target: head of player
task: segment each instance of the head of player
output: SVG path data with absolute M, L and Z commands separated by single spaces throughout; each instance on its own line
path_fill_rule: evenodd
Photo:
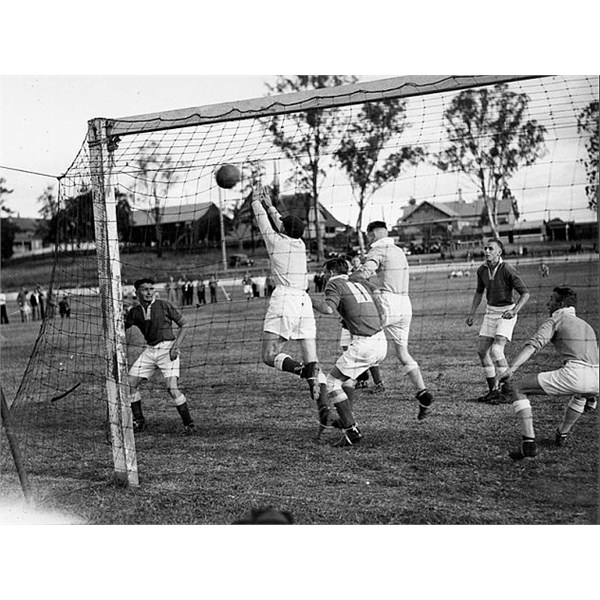
M 281 219 L 284 234 L 291 238 L 298 239 L 302 237 L 304 232 L 305 226 L 304 222 L 296 216 L 292 215 L 287 215 Z
M 484 258 L 486 263 L 490 266 L 495 266 L 499 262 L 501 257 L 504 253 L 504 246 L 502 242 L 498 239 L 494 238 L 489 238 L 486 242 L 483 248 Z
M 324 266 L 325 272 L 327 277 L 330 277 L 343 274 L 348 274 L 349 270 L 349 263 L 345 258 L 341 257 L 336 257 L 326 262 Z
M 372 244 L 375 242 L 388 236 L 388 229 L 386 223 L 383 221 L 374 221 L 369 223 L 367 227 L 367 238 L 370 244 Z
M 155 284 L 153 279 L 149 278 L 142 278 L 134 281 L 134 287 L 139 301 L 145 306 L 149 305 L 154 299 Z
M 554 288 L 551 296 L 547 304 L 550 316 L 557 310 L 568 307 L 577 307 L 577 294 L 572 288 L 564 286 Z

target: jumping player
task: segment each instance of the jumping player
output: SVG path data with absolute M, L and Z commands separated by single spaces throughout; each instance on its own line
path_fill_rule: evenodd
M 384 361 L 387 351 L 387 342 L 382 328 L 380 314 L 371 291 L 375 287 L 367 282 L 353 282 L 348 279 L 348 262 L 343 258 L 334 258 L 326 263 L 325 268 L 329 280 L 326 285 L 324 300 L 312 298 L 313 306 L 321 314 L 332 314 L 336 309 L 351 337 L 349 345 L 328 375 L 326 383 L 328 396 L 339 416 L 339 422 L 344 434 L 336 446 L 349 446 L 357 444 L 363 436 L 358 427 L 352 411 L 352 403 L 357 377 L 370 367 Z
M 517 270 L 502 260 L 504 249 L 502 242 L 496 239 L 489 239 L 483 249 L 485 261 L 477 270 L 477 286 L 473 297 L 471 309 L 465 322 L 469 327 L 473 325 L 474 315 L 482 300 L 485 290 L 487 305 L 479 335 L 478 353 L 488 387 L 488 392 L 476 399 L 480 402 L 497 404 L 504 399 L 498 388 L 498 381 L 508 367 L 505 355 L 505 345 L 511 340 L 518 314 L 530 298 L 529 292 Z M 514 303 L 513 290 L 519 294 L 518 303 Z
M 262 358 L 264 363 L 279 370 L 296 374 L 308 381 L 311 396 L 317 404 L 319 415 L 319 422 L 324 425 L 328 423 L 329 415 L 324 374 L 319 369 L 316 346 L 316 323 L 310 298 L 307 292 L 307 272 L 306 247 L 302 238 L 304 231 L 304 222 L 292 215 L 282 217 L 272 203 L 270 196 L 263 187 L 255 187 L 252 208 L 270 259 L 272 274 L 276 283 L 275 289 L 271 295 L 263 326 Z M 283 351 L 284 344 L 292 338 L 300 341 L 303 362 L 296 361 Z
M 360 281 L 377 275 L 383 313 L 383 325 L 385 331 L 391 339 L 398 359 L 402 367 L 402 374 L 407 375 L 416 391 L 416 397 L 419 403 L 418 420 L 424 419 L 430 411 L 433 400 L 432 394 L 427 390 L 418 364 L 408 351 L 408 342 L 410 326 L 412 318 L 412 307 L 409 295 L 409 267 L 404 251 L 394 243 L 393 239 L 389 237 L 386 223 L 382 221 L 373 221 L 367 227 L 367 236 L 371 246 L 362 266 L 350 277 L 351 280 Z
M 509 454 L 514 461 L 529 457 L 535 457 L 537 453 L 531 406 L 526 394 L 557 396 L 570 396 L 562 422 L 555 432 L 555 443 L 559 446 L 563 446 L 571 429 L 586 408 L 586 399 L 599 395 L 599 356 L 597 340 L 593 328 L 584 320 L 576 316 L 577 297 L 575 291 L 568 287 L 555 287 L 547 304 L 550 316 L 529 340 L 513 361 L 508 371 L 503 374 L 502 378 L 512 397 L 514 411 L 519 421 L 522 434 L 522 441 L 520 447 Z M 512 378 L 517 370 L 535 353 L 545 346 L 548 342 L 552 342 L 564 365 L 557 370 L 526 376 L 517 380 Z
M 139 385 L 145 380 L 150 378 L 157 368 L 161 370 L 170 396 L 183 421 L 184 433 L 191 434 L 194 430 L 194 423 L 190 413 L 185 395 L 177 388 L 180 368 L 179 349 L 186 331 L 187 323 L 180 311 L 171 302 L 155 298 L 154 281 L 148 277 L 135 281 L 134 286 L 139 303 L 128 311 L 125 322 L 125 329 L 137 326 L 148 344 L 130 369 L 128 379 L 130 391 L 130 400 L 133 417 L 134 432 L 141 432 L 145 427 L 145 420 L 142 409 Z M 179 329 L 176 337 L 173 332 L 172 323 L 177 323 Z

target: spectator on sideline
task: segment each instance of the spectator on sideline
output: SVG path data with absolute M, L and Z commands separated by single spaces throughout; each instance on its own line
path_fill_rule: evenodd
M 205 280 L 201 274 L 198 281 L 197 296 L 197 307 L 200 307 L 202 305 L 206 305 L 206 287 Z
M 472 326 L 475 313 L 482 300 L 485 290 L 487 305 L 479 335 L 478 353 L 488 387 L 488 393 L 477 398 L 478 402 L 497 404 L 505 399 L 498 388 L 499 379 L 509 366 L 505 357 L 505 346 L 511 339 L 517 320 L 517 315 L 531 297 L 528 290 L 517 270 L 502 259 L 504 247 L 499 239 L 489 239 L 483 249 L 485 262 L 477 269 L 477 285 L 466 324 Z M 515 304 L 513 295 L 514 290 L 519 294 L 519 301 Z
M 155 297 L 154 281 L 150 278 L 143 278 L 136 281 L 134 285 L 139 305 L 132 307 L 126 315 L 125 329 L 136 325 L 145 338 L 147 345 L 129 371 L 128 379 L 134 431 L 139 432 L 145 428 L 146 422 L 142 409 L 141 396 L 138 388 L 142 382 L 150 378 L 158 368 L 162 372 L 168 392 L 182 420 L 185 434 L 191 434 L 194 430 L 194 423 L 189 411 L 186 396 L 179 390 L 178 383 L 180 371 L 180 346 L 186 333 L 187 323 L 180 310 L 173 303 Z M 179 327 L 176 337 L 173 331 L 173 322 Z
M 216 276 L 216 274 L 213 274 L 209 280 L 209 285 L 210 299 L 211 303 L 217 303 L 217 294 L 218 280 Z
M 6 301 L 7 303 L 6 294 L 0 290 L 0 324 L 9 324 L 9 320 L 7 310 L 7 306 Z
M 28 294 L 27 290 L 23 287 L 18 294 L 16 298 L 20 313 L 21 317 L 21 322 L 28 322 L 31 317 L 31 306 L 28 298 Z
M 41 285 L 37 285 L 36 289 L 38 296 L 39 309 L 40 313 L 40 317 L 43 321 L 45 319 L 46 307 L 46 301 L 44 289 Z
M 520 460 L 527 457 L 532 458 L 537 455 L 537 451 L 531 406 L 527 394 L 570 397 L 561 423 L 555 433 L 555 442 L 557 446 L 564 446 L 571 430 L 586 408 L 588 398 L 594 407 L 599 393 L 599 356 L 597 340 L 594 330 L 588 323 L 576 315 L 577 295 L 572 288 L 560 286 L 554 288 L 547 305 L 550 316 L 539 328 L 513 360 L 508 370 L 503 374 L 504 388 L 511 396 L 513 408 L 519 422 L 522 435 L 522 440 L 519 448 L 508 455 L 514 460 Z M 549 342 L 553 344 L 561 359 L 562 365 L 558 370 L 529 375 L 515 379 L 514 376 L 518 369 Z
M 31 293 L 29 297 L 29 301 L 31 308 L 32 316 L 32 320 L 39 320 L 40 316 L 39 307 L 39 295 L 36 288 Z

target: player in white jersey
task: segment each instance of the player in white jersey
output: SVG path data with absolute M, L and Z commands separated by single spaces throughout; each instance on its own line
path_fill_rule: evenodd
M 555 287 L 547 305 L 550 316 L 539 328 L 512 362 L 507 373 L 502 378 L 505 393 L 509 392 L 512 398 L 514 411 L 519 421 L 522 434 L 522 443 L 516 451 L 510 452 L 510 457 L 514 460 L 537 456 L 537 451 L 531 406 L 526 394 L 570 397 L 562 422 L 555 434 L 556 445 L 563 446 L 571 429 L 586 408 L 586 399 L 599 396 L 599 355 L 596 335 L 590 324 L 575 315 L 577 299 L 576 293 L 570 287 Z M 557 370 L 526 376 L 517 380 L 513 379 L 514 373 L 535 353 L 545 346 L 551 341 L 563 361 L 563 366 Z
M 408 376 L 415 389 L 419 407 L 417 418 L 421 420 L 427 416 L 433 402 L 433 395 L 427 390 L 418 364 L 408 351 L 408 340 L 412 314 L 412 307 L 409 295 L 409 272 L 408 263 L 403 250 L 394 244 L 394 240 L 388 236 L 387 224 L 382 221 L 373 221 L 367 227 L 367 235 L 371 246 L 362 266 L 349 278 L 353 280 L 368 279 L 373 276 L 377 277 L 380 299 L 384 315 L 383 320 L 384 329 L 393 343 L 397 357 L 402 367 L 402 373 Z
M 306 247 L 302 238 L 304 230 L 304 222 L 293 215 L 282 217 L 274 206 L 268 192 L 260 186 L 254 189 L 252 208 L 270 259 L 272 273 L 276 286 L 270 298 L 263 326 L 262 360 L 269 366 L 298 375 L 308 381 L 311 397 L 316 401 L 319 412 L 319 421 L 325 426 L 329 420 L 329 415 L 324 374 L 319 369 L 316 346 L 316 323 L 310 297 L 306 291 L 308 286 L 307 277 Z M 303 362 L 296 361 L 283 351 L 285 343 L 293 338 L 300 342 Z
M 373 286 L 368 282 L 353 282 L 348 279 L 348 262 L 343 258 L 334 258 L 325 264 L 326 274 L 329 278 L 325 288 L 325 300 L 312 298 L 314 308 L 323 314 L 331 314 L 337 310 L 351 338 L 347 348 L 327 376 L 327 394 L 339 416 L 339 424 L 345 433 L 337 446 L 352 446 L 359 442 L 363 436 L 357 426 L 352 410 L 352 401 L 357 378 L 368 369 L 384 360 L 387 352 L 387 343 L 381 324 L 380 312 L 372 295 Z

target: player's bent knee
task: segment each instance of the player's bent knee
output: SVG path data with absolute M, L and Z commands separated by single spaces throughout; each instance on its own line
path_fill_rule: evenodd
M 342 391 L 343 382 L 332 375 L 328 374 L 326 378 L 326 387 L 328 395 L 337 390 Z
M 568 407 L 578 413 L 583 413 L 585 409 L 586 403 L 586 398 L 578 395 L 573 395 L 570 399 L 568 403 Z
M 515 414 L 516 414 L 524 410 L 532 408 L 529 399 L 520 399 L 518 400 L 513 401 L 512 406 Z
M 504 349 L 504 345 L 494 343 L 490 350 L 490 355 L 495 362 L 497 362 L 505 359 Z

